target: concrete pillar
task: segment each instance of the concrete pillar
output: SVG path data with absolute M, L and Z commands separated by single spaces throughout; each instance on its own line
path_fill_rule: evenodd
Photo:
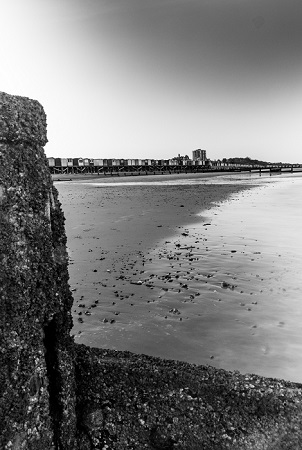
M 66 240 L 63 214 L 49 172 L 43 148 L 47 141 L 46 132 L 46 116 L 42 107 L 37 101 L 0 93 L 0 309 L 0 449 L 74 449 L 75 421 L 74 374 L 73 361 L 73 344 L 69 334 L 72 324 L 71 312 L 72 298 L 68 283 Z

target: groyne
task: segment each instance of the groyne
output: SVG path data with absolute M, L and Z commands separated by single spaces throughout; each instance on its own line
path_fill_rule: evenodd
M 36 101 L 0 93 L 0 175 L 1 197 L 0 234 L 1 278 L 0 286 L 1 298 L 0 405 L 0 448 L 29 449 L 54 448 L 61 442 L 62 448 L 73 448 L 76 423 L 75 414 L 74 379 L 74 353 L 72 340 L 69 335 L 72 323 L 70 312 L 72 298 L 68 284 L 68 272 L 64 218 L 47 167 L 47 163 L 43 148 L 46 143 L 46 116 L 40 104 Z
M 56 190 L 52 182 L 43 148 L 46 143 L 46 117 L 42 107 L 36 100 L 0 93 L 0 317 L 0 449 L 54 450 L 117 449 L 210 449 L 302 449 L 302 385 L 285 381 L 219 370 L 209 366 L 199 366 L 124 352 L 89 348 L 82 345 L 76 345 L 70 335 L 72 298 L 68 282 L 68 259 L 63 214 Z

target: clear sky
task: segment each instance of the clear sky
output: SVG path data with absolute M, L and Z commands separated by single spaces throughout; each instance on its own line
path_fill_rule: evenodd
M 106 158 L 143 158 L 168 159 L 179 154 L 191 156 L 194 149 L 203 148 L 211 159 L 239 156 L 275 161 L 302 162 L 302 0 L 1 0 L 0 55 L 0 90 L 11 94 L 27 96 L 39 100 L 45 109 L 47 116 L 49 141 L 45 148 L 47 156 Z

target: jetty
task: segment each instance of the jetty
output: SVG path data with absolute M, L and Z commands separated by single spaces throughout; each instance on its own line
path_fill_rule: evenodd
M 291 173 L 302 172 L 302 164 L 275 164 L 263 166 L 249 165 L 241 165 L 237 164 L 231 165 L 225 165 L 211 166 L 187 164 L 188 165 L 154 164 L 147 164 L 129 165 L 121 164 L 96 166 L 91 163 L 80 165 L 61 165 L 49 166 L 50 173 L 53 175 L 84 174 L 111 176 L 125 176 L 148 175 L 179 174 L 202 173 L 229 173 L 238 172 L 263 173 Z

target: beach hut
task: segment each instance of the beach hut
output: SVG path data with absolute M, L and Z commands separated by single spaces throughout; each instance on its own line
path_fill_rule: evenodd
M 46 158 L 48 159 L 48 163 L 49 167 L 54 167 L 55 165 L 55 158 L 53 157 L 48 157 L 50 158 Z

